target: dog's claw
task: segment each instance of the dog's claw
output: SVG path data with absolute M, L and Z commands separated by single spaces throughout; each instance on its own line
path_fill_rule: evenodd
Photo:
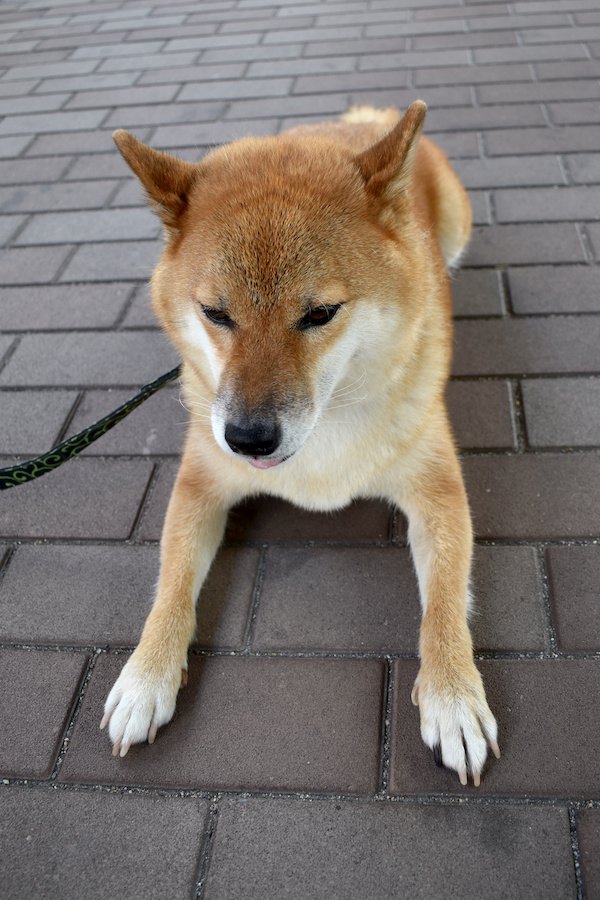
M 110 714 L 109 713 L 105 713 L 101 721 L 100 726 L 100 730 L 104 729 L 108 723 L 110 718 Z
M 493 753 L 496 759 L 500 759 L 501 755 L 501 754 L 497 741 L 493 740 L 490 740 L 489 743 Z
M 480 786 L 481 774 L 480 772 L 474 772 L 473 775 L 473 782 L 475 787 L 479 787 Z
M 119 741 L 113 745 L 112 752 L 112 756 L 115 757 L 119 755 L 120 745 Z
M 466 786 L 468 782 L 467 777 L 467 773 L 466 768 L 461 768 L 458 773 L 461 785 Z
M 154 720 L 150 727 L 148 735 L 148 743 L 153 744 L 156 738 L 157 733 L 158 729 L 158 724 Z
M 119 754 L 120 758 L 124 758 L 127 754 L 130 748 L 131 744 L 130 742 L 122 743 Z

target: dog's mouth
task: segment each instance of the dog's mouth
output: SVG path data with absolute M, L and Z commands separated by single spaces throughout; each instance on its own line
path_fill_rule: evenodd
M 280 458 L 271 457 L 273 458 L 255 457 L 247 457 L 248 461 L 254 468 L 261 469 L 267 469 L 275 467 L 281 464 L 291 457 L 287 456 Z

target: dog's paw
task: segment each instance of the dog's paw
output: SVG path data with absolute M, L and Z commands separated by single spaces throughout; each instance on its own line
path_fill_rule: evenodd
M 153 744 L 158 728 L 170 721 L 175 711 L 176 699 L 179 688 L 187 683 L 187 671 L 178 666 L 166 672 L 156 671 L 149 667 L 140 665 L 135 652 L 124 667 L 107 698 L 100 727 L 103 730 L 108 724 L 108 732 L 113 748 L 113 756 L 119 755 L 124 758 L 132 744 L 147 741 Z
M 489 746 L 496 757 L 501 757 L 497 741 L 497 724 L 487 702 L 480 674 L 473 663 L 466 674 L 433 678 L 422 668 L 417 677 L 411 696 L 412 702 L 419 707 L 422 739 L 433 752 L 436 764 L 457 771 L 462 786 L 467 784 L 467 773 L 472 774 L 474 786 L 479 786 L 483 767 L 485 763 Z

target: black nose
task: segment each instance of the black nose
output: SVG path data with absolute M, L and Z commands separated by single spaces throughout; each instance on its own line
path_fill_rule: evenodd
M 225 425 L 224 439 L 234 452 L 252 456 L 267 456 L 273 453 L 279 445 L 281 440 L 281 431 L 276 421 L 249 423 L 245 422 L 236 423 L 230 422 Z

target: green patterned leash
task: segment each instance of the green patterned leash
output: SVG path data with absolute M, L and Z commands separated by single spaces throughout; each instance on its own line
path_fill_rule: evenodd
M 82 431 L 61 443 L 46 453 L 33 459 L 8 467 L 0 469 L 0 492 L 35 479 L 58 467 L 68 460 L 76 456 L 84 449 L 111 429 L 142 403 L 166 384 L 178 377 L 181 367 L 178 366 L 150 383 L 143 386 L 139 392 L 116 409 Z

